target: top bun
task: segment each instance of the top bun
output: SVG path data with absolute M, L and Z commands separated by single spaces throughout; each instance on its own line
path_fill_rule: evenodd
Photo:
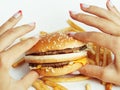
M 71 48 L 83 46 L 84 44 L 81 42 L 76 40 L 71 37 L 70 38 L 67 34 L 59 32 L 58 33 L 56 32 L 57 33 L 52 33 L 44 36 L 40 38 L 40 39 L 37 44 L 30 49 L 27 53 L 27 54 L 34 53 L 43 52 L 51 50 L 59 50 L 67 48 Z

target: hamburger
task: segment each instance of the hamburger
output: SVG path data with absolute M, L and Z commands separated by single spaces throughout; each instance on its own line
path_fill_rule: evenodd
M 48 34 L 44 36 L 42 36 L 36 45 L 35 45 L 26 53 L 25 60 L 29 65 L 30 69 L 37 71 L 40 75 L 47 76 L 56 76 L 65 75 L 75 71 L 79 69 L 85 64 L 86 64 L 87 60 L 86 58 L 87 54 L 86 50 L 87 48 L 86 44 L 85 44 L 82 42 L 76 40 L 71 37 L 69 37 L 66 33 L 60 32 L 56 32 L 54 33 Z

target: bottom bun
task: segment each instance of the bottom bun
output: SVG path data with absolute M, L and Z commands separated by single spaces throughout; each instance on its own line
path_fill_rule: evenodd
M 42 67 L 39 69 L 33 69 L 36 71 L 41 75 L 39 76 L 56 76 L 65 75 L 69 73 L 73 72 L 79 69 L 83 66 L 81 63 L 73 63 L 75 64 L 64 66 L 65 67 L 55 68 L 50 67 L 52 68 L 46 67 Z

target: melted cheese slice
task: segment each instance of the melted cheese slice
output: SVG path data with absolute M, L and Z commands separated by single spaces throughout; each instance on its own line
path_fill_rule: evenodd
M 73 61 L 73 63 L 82 63 L 80 64 L 84 65 L 88 62 L 86 57 L 84 57 L 84 58 Z

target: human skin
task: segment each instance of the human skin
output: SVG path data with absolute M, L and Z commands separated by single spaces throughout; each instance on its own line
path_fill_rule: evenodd
M 32 37 L 18 43 L 13 45 L 13 46 L 10 47 L 10 45 L 12 45 L 15 40 L 21 36 L 31 31 L 35 28 L 35 23 L 32 23 L 19 26 L 14 28 L 14 27 L 17 23 L 22 17 L 22 11 L 18 11 L 18 12 L 14 14 L 11 18 L 2 25 L 0 27 L 0 90 L 27 90 L 38 77 L 39 76 L 36 72 L 32 71 L 31 71 L 22 78 L 19 80 L 15 80 L 10 76 L 9 71 L 12 65 L 15 61 L 18 58 L 22 55 L 28 50 L 35 44 L 36 44 L 39 39 L 37 38 Z
M 102 67 L 94 65 L 86 65 L 82 68 L 80 70 L 81 73 L 85 75 L 99 79 L 105 82 L 114 83 L 112 84 L 120 85 L 120 14 L 119 12 L 113 4 L 108 0 L 106 4 L 107 8 L 107 10 L 103 8 L 91 5 L 81 4 L 80 3 L 80 7 L 84 12 L 91 13 L 89 14 L 79 13 L 71 11 L 70 10 L 70 15 L 73 19 L 91 26 L 98 28 L 98 29 L 103 32 L 93 32 L 95 31 L 89 32 L 84 32 L 76 33 L 72 32 L 68 34 L 70 36 L 78 40 L 85 42 L 92 42 L 96 44 L 109 49 L 113 52 L 114 56 L 114 58 L 113 62 L 106 66 L 107 67 Z M 93 15 L 90 15 L 91 14 Z

